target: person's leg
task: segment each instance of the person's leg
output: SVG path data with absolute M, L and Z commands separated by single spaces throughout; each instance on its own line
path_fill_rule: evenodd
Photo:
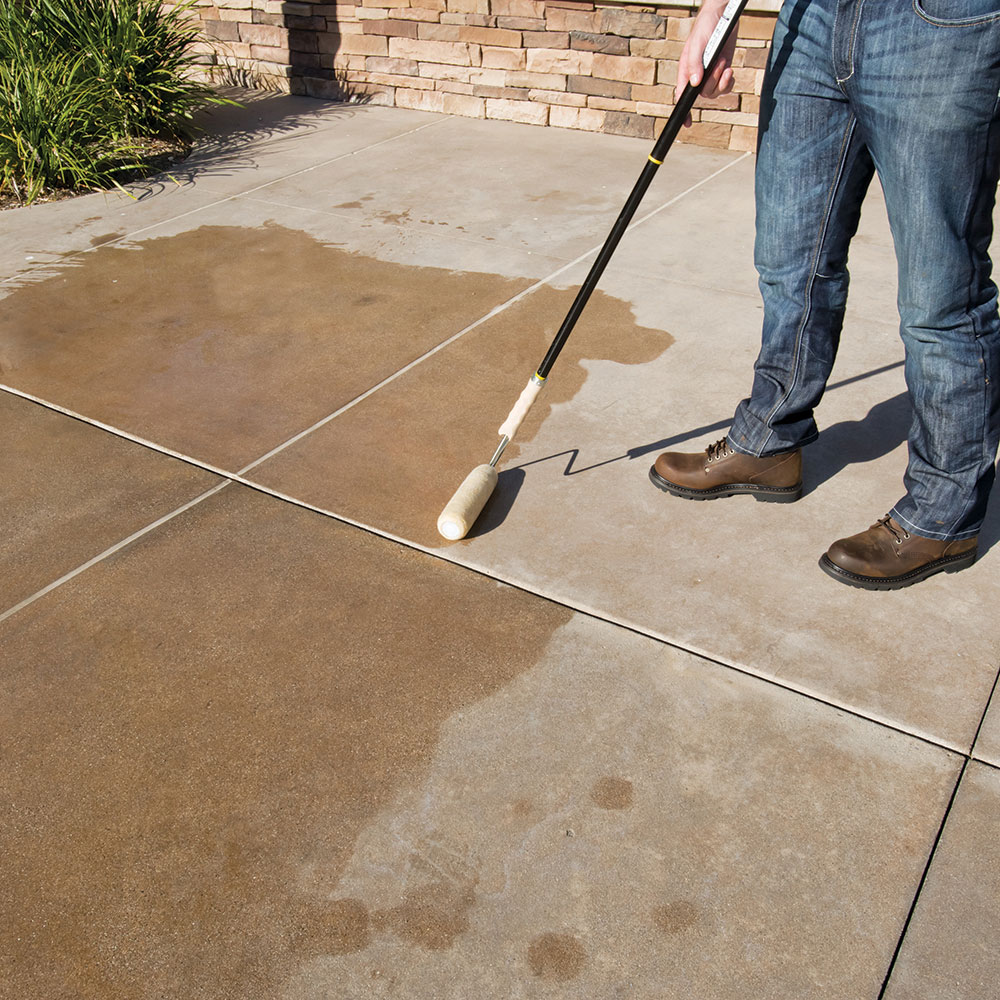
M 901 333 L 906 349 L 906 376 L 913 407 L 905 496 L 892 509 L 891 516 L 906 532 L 941 541 L 972 538 L 979 532 L 993 480 L 1000 421 L 1000 324 L 988 250 L 992 235 L 992 213 L 1000 163 L 1000 0 L 882 0 L 864 6 L 857 41 L 854 76 L 845 84 L 883 184 L 898 260 Z
M 750 396 L 739 404 L 727 438 L 699 454 L 667 452 L 659 456 L 650 471 L 652 483 L 666 492 L 689 499 L 709 499 L 743 493 L 761 500 L 789 502 L 801 496 L 801 457 L 798 450 L 818 435 L 812 413 L 825 389 L 839 341 L 848 286 L 847 250 L 858 224 L 861 203 L 873 173 L 872 161 L 858 134 L 855 117 L 837 81 L 833 44 L 838 21 L 838 0 L 788 0 L 782 8 L 773 39 L 762 99 L 755 187 L 757 206 L 755 255 L 764 307 L 762 342 Z
M 862 201 L 874 170 L 848 99 L 840 88 L 834 49 L 835 33 L 844 31 L 845 4 L 830 0 L 789 0 L 783 6 L 775 32 L 762 100 L 756 179 L 757 222 L 755 255 L 764 307 L 761 351 L 756 363 L 751 395 L 738 406 L 728 438 L 731 447 L 750 456 L 769 456 L 795 449 L 817 438 L 813 412 L 824 391 L 838 348 L 848 287 L 847 246 L 857 229 Z

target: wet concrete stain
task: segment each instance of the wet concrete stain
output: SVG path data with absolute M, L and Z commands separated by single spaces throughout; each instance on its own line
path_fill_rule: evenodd
M 387 210 L 376 213 L 374 218 L 388 225 L 401 225 L 410 220 L 411 210 L 407 209 L 397 212 L 392 212 Z
M 691 927 L 699 921 L 699 908 L 690 902 L 681 900 L 660 906 L 653 911 L 653 918 L 657 927 L 666 935 L 675 935 Z
M 521 819 L 529 818 L 537 812 L 536 808 L 531 800 L 526 798 L 521 798 L 514 801 L 511 806 L 512 815 L 516 818 Z
M 534 975 L 543 980 L 557 982 L 566 982 L 576 978 L 584 968 L 587 956 L 582 944 L 573 935 L 549 932 L 541 935 L 532 940 L 528 949 L 528 963 Z
M 374 195 L 370 194 L 367 194 L 356 200 L 340 203 L 333 206 L 333 208 L 360 209 L 364 207 L 364 203 L 373 200 Z
M 469 929 L 468 911 L 475 901 L 475 884 L 462 884 L 440 881 L 410 891 L 400 905 L 375 913 L 372 921 L 376 928 L 388 930 L 400 938 L 427 950 L 438 951 L 450 948 L 458 937 Z
M 614 777 L 605 777 L 600 779 L 592 786 L 590 794 L 592 801 L 601 808 L 607 810 L 621 810 L 633 805 L 633 783 L 626 779 Z
M 0 924 L 5 930 L 5 977 L 10 996 L 104 998 L 174 996 L 195 1000 L 253 1000 L 278 996 L 291 975 L 313 958 L 362 951 L 377 934 L 395 934 L 431 950 L 447 948 L 466 928 L 476 886 L 471 878 L 440 886 L 418 869 L 395 900 L 337 899 L 337 884 L 360 835 L 403 789 L 421 785 L 447 719 L 532 668 L 571 613 L 418 553 L 237 487 L 229 487 L 0 626 L 6 668 L 0 681 L 0 722 L 7 764 L 0 772 L 0 799 L 8 806 L 0 838 L 6 878 L 0 886 Z M 540 944 L 536 963 L 543 972 L 572 969 L 581 962 L 572 945 Z
M 471 542 L 445 543 L 435 530 L 436 519 L 444 504 L 473 467 L 489 460 L 499 440 L 496 432 L 547 349 L 576 294 L 576 288 L 556 289 L 545 285 L 468 334 L 285 453 L 255 470 L 257 480 L 328 509 L 333 509 L 429 546 L 467 545 Z M 482 524 L 497 523 L 491 512 L 505 508 L 525 475 L 515 468 L 523 446 L 535 436 L 553 407 L 571 401 L 587 380 L 586 359 L 638 365 L 654 361 L 674 342 L 669 332 L 637 325 L 629 303 L 599 291 L 594 293 L 538 399 L 504 455 L 500 483 L 481 518 Z M 560 442 L 559 451 L 585 444 L 576 438 Z
M 104 244 L 123 238 L 126 234 L 125 232 L 113 232 L 105 234 L 91 237 L 90 242 L 91 247 L 98 247 Z
M 384 262 L 322 244 L 308 235 L 273 224 L 258 228 L 210 227 L 129 244 L 99 247 L 73 263 L 61 264 L 50 278 L 18 287 L 4 299 L 0 319 L 1 376 L 11 385 L 224 468 L 239 468 L 328 414 L 525 287 L 527 280 Z
M 215 485 L 217 477 L 106 433 L 5 392 L 0 392 L 0 508 L 4 523 L 0 536 L 0 613 L 8 609 L 112 545 Z

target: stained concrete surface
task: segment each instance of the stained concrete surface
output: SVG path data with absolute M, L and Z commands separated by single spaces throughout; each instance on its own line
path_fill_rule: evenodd
M 600 996 L 628 981 L 644 995 L 685 986 L 691 996 L 843 996 L 870 993 L 882 975 L 957 771 L 956 757 L 819 705 L 805 706 L 725 670 L 443 562 L 232 486 L 4 623 L 3 729 L 11 763 L 2 780 L 10 814 L 2 850 L 18 890 L 2 896 L 13 995 L 330 996 L 468 997 L 490 968 L 489 996 L 553 995 L 553 984 L 573 980 L 581 995 Z
M 45 281 L 28 283 L 10 293 L 3 302 L 7 329 L 0 366 L 6 384 L 215 465 L 236 470 L 339 407 L 525 287 L 526 282 L 429 268 L 400 268 L 329 247 L 296 230 L 273 225 L 256 228 L 199 226 L 181 234 L 138 241 L 127 248 L 104 245 Z
M 796 505 L 762 505 L 747 497 L 707 505 L 670 498 L 650 486 L 646 470 L 664 447 L 699 449 L 726 433 L 726 399 L 739 399 L 738 369 L 752 365 L 750 322 L 742 298 L 715 291 L 712 329 L 704 328 L 704 292 L 629 275 L 627 282 L 608 279 L 608 291 L 584 319 L 502 466 L 500 487 L 469 540 L 452 546 L 439 539 L 423 510 L 438 511 L 473 464 L 489 459 L 497 429 L 526 375 L 510 368 L 510 357 L 539 358 L 562 314 L 556 296 L 534 295 L 459 341 L 362 404 L 254 471 L 258 482 L 446 552 L 448 556 L 583 608 L 609 611 L 616 619 L 966 749 L 970 745 L 997 672 L 996 638 L 990 629 L 955 629 L 956 621 L 990 620 L 1000 597 L 997 575 L 987 559 L 960 576 L 940 576 L 920 589 L 878 596 L 833 584 L 815 565 L 832 540 L 865 527 L 894 503 L 905 459 L 907 412 L 900 368 L 894 366 L 892 330 L 867 340 L 862 358 L 848 358 L 822 408 L 828 435 L 806 453 L 807 496 Z M 653 333 L 656 314 L 671 317 L 670 332 Z M 482 373 L 454 387 L 454 370 Z M 393 483 L 407 482 L 407 503 L 401 503 Z M 728 364 L 705 367 L 715 350 Z M 430 409 L 427 399 L 448 400 Z
M 197 497 L 220 481 L 213 475 L 115 437 L 7 393 L 0 393 L 0 453 L 4 465 L 0 483 L 0 508 L 5 526 L 0 534 L 0 614 L 129 535 Z
M 872 997 L 930 963 L 958 866 L 995 882 L 996 858 L 950 833 L 970 777 L 994 774 L 986 762 L 968 771 L 940 845 L 935 838 L 996 677 L 996 585 L 991 549 L 1000 532 L 992 510 L 975 568 L 892 596 L 839 588 L 814 566 L 829 541 L 877 517 L 898 495 L 906 420 L 894 319 L 892 246 L 876 190 L 862 215 L 845 343 L 807 463 L 807 495 L 794 506 L 683 503 L 652 490 L 645 471 L 658 450 L 718 439 L 750 374 L 761 319 L 752 270 L 752 158 L 680 147 L 672 153 L 537 406 L 505 458 L 499 491 L 469 541 L 449 546 L 433 534 L 433 519 L 458 480 L 493 451 L 497 426 L 540 356 L 586 266 L 574 260 L 599 241 L 646 154 L 646 142 L 394 111 L 269 98 L 264 106 L 229 112 L 178 183 L 153 180 L 119 203 L 99 195 L 7 214 L 16 237 L 0 271 L 0 383 L 29 385 L 53 402 L 231 469 L 333 417 L 252 471 L 258 482 L 385 534 L 383 538 L 230 484 L 0 622 L 4 723 L 16 766 L 5 772 L 9 874 L 2 891 L 11 996 L 664 996 L 664 982 L 679 996 Z M 44 427 L 21 400 L 10 410 L 14 436 L 30 444 L 4 493 L 21 513 L 4 545 L 38 579 L 63 566 L 55 551 L 94 533 L 94 549 L 66 547 L 66 562 L 107 549 L 108 536 L 187 501 L 214 478 L 47 410 Z M 986 716 L 975 755 L 988 762 L 996 715 Z M 969 908 L 968 947 L 990 930 Z M 996 957 L 979 949 L 983 972 L 997 979 Z

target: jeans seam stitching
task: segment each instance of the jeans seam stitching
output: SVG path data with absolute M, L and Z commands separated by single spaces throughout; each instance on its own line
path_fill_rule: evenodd
M 914 534 L 940 541 L 959 541 L 977 537 L 978 531 L 966 532 L 957 535 L 950 532 L 934 532 L 917 525 L 898 512 L 898 504 L 890 512 L 891 516 L 899 523 L 908 528 Z
M 762 454 L 774 433 L 770 426 L 771 421 L 780 408 L 786 403 L 798 378 L 803 335 L 812 311 L 812 294 L 822 250 L 826 240 L 837 192 L 842 182 L 849 148 L 857 126 L 857 118 L 852 114 L 846 128 L 839 154 L 837 173 L 831 186 L 810 269 L 810 277 L 807 285 L 803 315 L 795 336 L 795 348 L 788 388 L 767 416 L 765 423 L 768 433 L 757 453 L 758 457 Z
M 854 59 L 858 25 L 864 4 L 864 0 L 859 0 L 856 7 L 853 21 L 851 25 L 848 52 L 848 63 L 851 70 L 845 78 L 836 77 L 836 82 L 843 92 L 843 84 L 847 83 L 853 77 L 855 72 Z M 836 36 L 836 23 L 834 29 L 834 39 Z
M 934 26 L 946 28 L 953 27 L 971 27 L 990 23 L 1000 20 L 1000 12 L 988 15 L 982 15 L 977 17 L 962 19 L 945 19 L 935 18 L 928 14 L 922 9 L 918 0 L 913 0 L 912 6 L 915 13 L 925 22 Z

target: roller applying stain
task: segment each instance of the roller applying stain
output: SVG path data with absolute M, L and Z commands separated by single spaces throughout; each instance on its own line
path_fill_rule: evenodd
M 437 521 L 438 532 L 446 539 L 457 540 L 465 537 L 493 492 L 498 480 L 497 464 L 544 385 L 553 366 L 625 232 L 665 156 L 702 90 L 723 48 L 736 28 L 737 20 L 748 0 L 730 0 L 706 47 L 703 61 L 704 71 L 699 85 L 687 84 L 651 152 L 641 174 L 585 279 L 545 356 L 498 431 L 501 441 L 490 461 L 473 469 L 447 503 Z

